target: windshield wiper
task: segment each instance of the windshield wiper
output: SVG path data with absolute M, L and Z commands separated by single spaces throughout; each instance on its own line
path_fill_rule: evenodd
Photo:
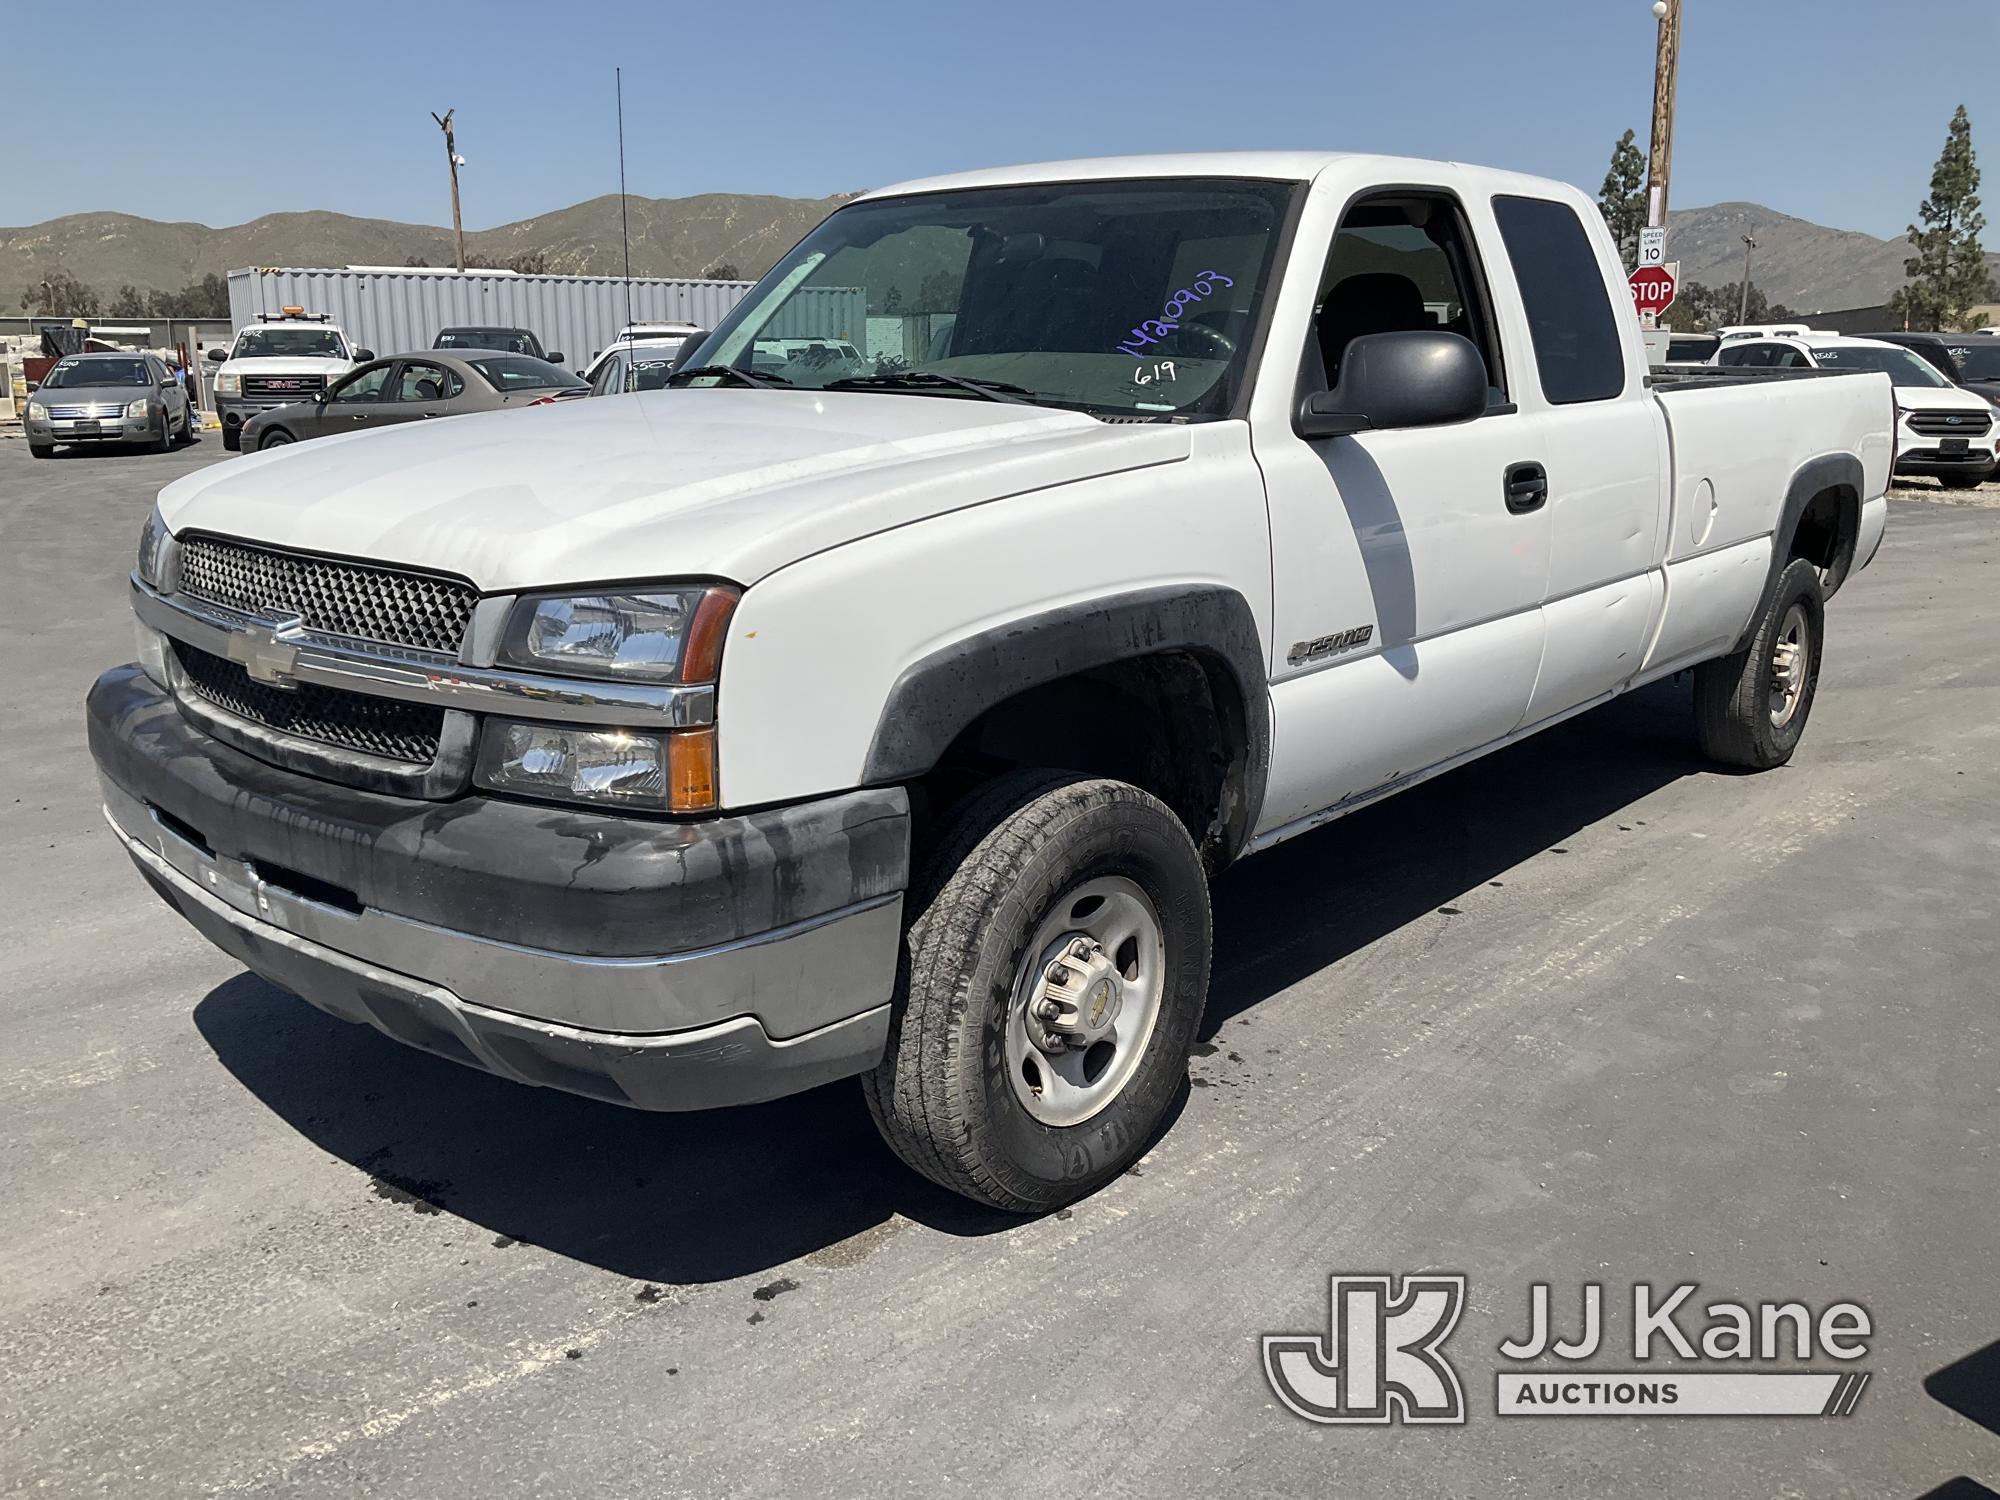
M 771 388 L 794 384 L 784 377 L 768 374 L 758 374 L 728 365 L 705 365 L 698 367 L 676 371 L 668 377 L 666 384 L 671 386 L 683 380 L 699 377 L 711 377 L 734 378 L 749 386 L 757 388 Z
M 828 390 L 920 390 L 939 387 L 960 389 L 989 400 L 1019 404 L 1036 404 L 1026 399 L 1034 393 L 1019 385 L 924 370 L 906 370 L 884 374 L 846 377 L 829 382 L 822 388 Z

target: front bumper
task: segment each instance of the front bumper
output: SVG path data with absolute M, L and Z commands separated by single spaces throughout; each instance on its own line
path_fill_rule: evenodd
M 94 430 L 81 431 L 76 421 L 37 420 L 30 418 L 24 424 L 28 439 L 34 443 L 79 444 L 97 442 L 136 442 L 157 436 L 157 421 L 151 414 L 138 420 L 125 417 L 99 419 L 90 425 Z
M 1902 474 L 1945 475 L 1985 475 L 1996 467 L 1996 454 L 1990 447 L 1972 447 L 1960 452 L 1946 453 L 1934 446 L 1898 451 L 1894 472 Z
M 886 1042 L 908 863 L 908 801 L 900 789 L 861 792 L 757 814 L 678 823 L 472 797 L 439 804 L 358 791 L 269 766 L 201 734 L 136 667 L 103 676 L 88 698 L 90 738 L 110 823 L 153 888 L 212 942 L 267 979 L 340 1018 L 368 1023 L 396 1040 L 505 1077 L 649 1109 L 692 1109 L 775 1097 L 873 1067 Z

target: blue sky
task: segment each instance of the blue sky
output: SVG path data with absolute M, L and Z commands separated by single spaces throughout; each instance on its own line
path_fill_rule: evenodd
M 817 195 L 969 166 L 1121 152 L 1274 146 L 1368 149 L 1478 161 L 1569 179 L 1595 192 L 1619 131 L 1648 129 L 1654 30 L 1648 0 L 1157 0 L 1151 4 L 925 3 L 634 5 L 317 0 L 310 4 L 98 7 L 5 0 L 14 147 L 0 154 L 0 225 L 101 208 L 223 226 L 275 210 L 317 208 L 417 222 L 449 222 L 441 143 L 428 111 L 457 108 L 467 227 L 488 227 L 617 189 L 611 67 L 624 65 L 629 187 L 650 197 L 724 191 Z M 1743 198 L 1834 226 L 1898 236 L 1914 213 L 1955 103 L 1967 103 L 1989 168 L 1987 197 L 2000 221 L 2000 0 L 1687 0 L 1673 199 L 1680 208 Z M 179 96 L 187 125 L 171 130 Z

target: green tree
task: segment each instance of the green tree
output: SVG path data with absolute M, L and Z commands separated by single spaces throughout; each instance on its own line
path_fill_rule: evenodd
M 100 313 L 101 303 L 97 291 L 83 283 L 59 266 L 45 270 L 37 282 L 29 288 L 26 300 L 34 314 L 79 317 L 91 317 Z
M 1950 121 L 1945 147 L 1934 166 L 1928 197 L 1919 208 L 1920 224 L 1909 225 L 1908 238 L 1916 253 L 1904 262 L 1908 283 L 1891 297 L 1889 307 L 1915 329 L 1967 329 L 1985 320 L 1971 316 L 1971 307 L 1994 297 L 1994 281 L 1986 266 L 1980 240 L 1985 223 L 1978 195 L 1980 181 L 1966 108 L 1960 104 Z
M 1635 131 L 1627 129 L 1615 144 L 1607 174 L 1600 192 L 1599 207 L 1619 248 L 1620 260 L 1629 267 L 1636 264 L 1639 231 L 1646 226 L 1648 214 L 1644 158 L 1636 145 Z
M 149 296 L 128 283 L 120 286 L 111 301 L 108 311 L 110 316 L 121 318 L 147 316 L 149 304 Z
M 1662 326 L 1677 332 L 1706 331 L 1741 322 L 1758 323 L 1796 320 L 1796 314 L 1782 304 L 1771 302 L 1765 293 L 1752 283 L 1746 308 L 1741 293 L 1741 284 L 1733 282 L 1714 287 L 1690 280 L 1679 288 L 1675 302 L 1661 320 Z M 1745 314 L 1739 318 L 1739 308 Z
M 744 279 L 739 269 L 733 262 L 724 261 L 712 265 L 701 273 L 701 279 L 732 281 Z

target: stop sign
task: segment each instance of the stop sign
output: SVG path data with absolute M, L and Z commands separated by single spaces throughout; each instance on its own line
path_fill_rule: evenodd
M 1674 301 L 1677 288 L 1675 277 L 1664 266 L 1652 265 L 1639 267 L 1630 274 L 1628 281 L 1635 308 L 1640 313 L 1657 315 L 1667 310 Z

